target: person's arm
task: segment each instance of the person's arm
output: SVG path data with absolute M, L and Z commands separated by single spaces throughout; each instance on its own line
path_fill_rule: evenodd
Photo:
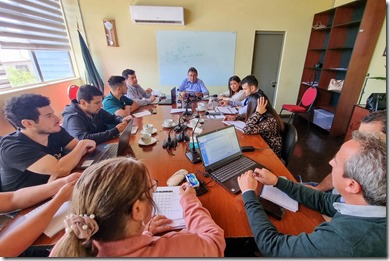
M 17 190 L 13 192 L 6 192 L 0 193 L 0 212 L 7 212 L 26 208 L 34 205 L 52 196 L 58 192 L 60 188 L 66 184 L 78 179 L 82 173 L 77 172 L 69 175 L 69 176 L 55 180 L 55 181 L 40 185 L 28 187 Z
M 240 90 L 239 92 L 235 94 L 230 98 L 229 99 L 229 100 L 234 101 L 241 101 L 245 99 L 246 98 L 245 94 L 243 90 Z
M 203 242 L 203 255 L 211 257 L 222 257 L 224 254 L 224 250 L 226 246 L 224 236 L 224 232 L 215 222 L 212 218 L 208 210 L 204 208 L 199 200 L 196 196 L 196 193 L 194 188 L 190 186 L 188 181 L 181 186 L 180 191 L 181 195 L 180 204 L 182 205 L 184 213 L 184 217 L 186 225 L 186 229 L 190 232 L 197 234 Z
M 52 180 L 56 178 L 68 175 L 71 171 L 79 162 L 82 157 L 88 152 L 94 150 L 96 146 L 96 142 L 88 139 L 79 141 L 77 139 L 73 139 L 65 148 L 72 150 L 69 153 L 59 159 L 49 154 L 47 154 L 28 167 L 27 169 L 32 172 L 53 176 Z
M 186 79 L 182 81 L 182 82 L 178 88 L 177 91 L 180 92 L 184 92 L 186 89 L 185 90 L 187 79 L 186 77 Z
M 205 95 L 209 95 L 209 91 L 208 90 L 204 84 L 202 80 L 198 79 L 198 83 L 201 89 L 202 94 Z
M 330 172 L 317 186 L 310 186 L 308 185 L 306 186 L 316 190 L 325 192 L 330 190 L 333 189 L 332 176 Z
M 243 132 L 246 134 L 260 134 L 260 135 L 265 132 L 271 132 L 275 134 L 276 135 L 278 134 L 278 130 L 277 123 L 271 115 L 270 115 L 265 119 L 259 123 L 259 119 L 264 116 L 257 112 L 254 112 L 248 119 L 244 128 L 243 127 Z
M 70 199 L 76 180 L 63 186 L 50 202 L 45 206 L 35 215 L 22 223 L 12 231 L 11 231 L 0 239 L 0 256 L 7 257 L 15 257 L 19 255 L 33 243 L 42 233 L 47 226 L 48 226 L 57 210 L 61 207 L 63 203 Z

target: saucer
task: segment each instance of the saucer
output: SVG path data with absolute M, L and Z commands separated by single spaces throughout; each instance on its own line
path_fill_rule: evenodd
M 177 123 L 174 122 L 171 126 L 167 127 L 165 127 L 162 123 L 162 127 L 165 128 L 172 128 L 177 126 Z
M 155 143 L 156 143 L 157 139 L 153 137 L 152 137 L 149 143 L 145 143 L 140 139 L 139 138 L 138 144 L 141 145 L 151 145 Z
M 156 134 L 157 133 L 157 129 L 155 128 L 154 127 L 152 133 L 150 133 L 151 135 Z M 149 133 L 149 132 L 146 132 L 143 130 L 142 129 L 140 133 L 143 134 Z

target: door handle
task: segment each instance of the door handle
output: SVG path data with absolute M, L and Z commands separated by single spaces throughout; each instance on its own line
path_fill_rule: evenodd
M 277 82 L 278 81 L 272 81 L 270 82 L 273 88 L 276 86 Z

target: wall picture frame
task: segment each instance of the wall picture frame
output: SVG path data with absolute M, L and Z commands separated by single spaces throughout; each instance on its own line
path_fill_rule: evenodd
M 119 43 L 118 42 L 116 28 L 114 19 L 103 19 L 103 23 L 105 35 L 107 46 L 114 47 L 119 47 Z

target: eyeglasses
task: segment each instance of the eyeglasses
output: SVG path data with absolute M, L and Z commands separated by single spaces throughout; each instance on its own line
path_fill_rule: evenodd
M 152 184 L 149 188 L 149 191 L 151 188 L 153 193 L 154 192 L 157 190 L 158 184 L 158 180 L 156 179 L 151 179 Z

